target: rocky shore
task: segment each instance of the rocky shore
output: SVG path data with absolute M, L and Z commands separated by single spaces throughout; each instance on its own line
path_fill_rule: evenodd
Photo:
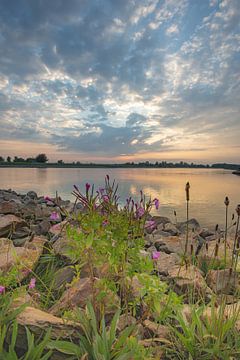
M 37 296 L 24 290 L 15 301 L 15 306 L 25 303 L 29 305 L 18 315 L 18 323 L 22 332 L 26 325 L 37 336 L 51 326 L 55 339 L 68 338 L 73 341 L 80 329 L 76 323 L 64 320 L 61 316 L 66 310 L 78 307 L 84 308 L 92 292 L 89 268 L 83 267 L 80 277 L 75 282 L 76 271 L 72 257 L 69 257 L 68 247 L 70 245 L 66 230 L 66 223 L 69 215 L 77 214 L 84 210 L 82 206 L 63 200 L 59 197 L 53 200 L 47 197 L 39 196 L 32 190 L 23 195 L 11 190 L 0 190 L 0 271 L 2 275 L 6 274 L 18 264 L 17 282 L 20 288 L 26 279 L 30 279 L 32 274 L 37 267 L 42 256 L 51 249 L 51 253 L 58 259 L 62 259 L 64 265 L 54 274 L 53 291 L 61 291 L 61 297 L 48 309 L 42 309 L 38 302 Z M 190 294 L 197 301 L 204 297 L 207 305 L 216 295 L 216 310 L 219 297 L 225 294 L 228 303 L 226 317 L 232 306 L 240 306 L 239 297 L 235 295 L 240 288 L 238 275 L 232 281 L 229 277 L 229 270 L 212 269 L 205 274 L 200 264 L 210 263 L 213 258 L 216 263 L 222 261 L 224 251 L 223 232 L 219 231 L 213 232 L 201 227 L 196 219 L 188 220 L 189 238 L 188 255 L 198 256 L 198 265 L 185 266 L 182 261 L 186 235 L 187 222 L 173 223 L 168 218 L 160 216 L 152 216 L 147 220 L 154 222 L 155 226 L 146 228 L 144 250 L 141 250 L 141 256 L 151 258 L 154 263 L 155 273 L 179 295 L 183 295 L 185 306 L 184 311 L 189 314 L 188 306 Z M 151 338 L 151 345 L 162 343 L 160 339 L 167 339 L 169 332 L 167 327 L 163 325 L 159 326 L 150 318 L 144 319 L 139 325 L 134 317 L 121 315 L 118 326 L 122 329 L 130 323 L 136 323 L 140 340 L 147 348 Z M 119 298 L 109 292 L 105 297 L 105 314 L 111 318 L 119 306 Z M 99 268 L 95 266 L 94 273 L 96 283 L 104 276 L 108 270 L 107 266 Z M 136 277 L 131 283 L 131 292 L 133 297 L 138 295 L 141 289 L 141 284 Z M 228 249 L 233 247 L 233 238 L 228 238 Z M 61 354 L 57 353 L 51 359 L 62 359 Z M 19 348 L 26 346 L 25 342 L 19 339 Z M 216 255 L 216 243 L 218 243 L 218 252 Z M 240 331 L 240 319 L 237 324 Z

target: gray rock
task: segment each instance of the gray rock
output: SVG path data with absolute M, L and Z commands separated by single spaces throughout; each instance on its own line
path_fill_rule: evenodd
M 177 229 L 181 231 L 179 232 L 186 232 L 187 226 L 187 222 L 188 224 L 188 226 L 189 232 L 193 230 L 195 231 L 199 231 L 200 229 L 200 225 L 198 221 L 196 219 L 192 218 L 193 219 L 188 220 L 188 223 L 187 221 L 178 223 L 176 225 Z
M 59 288 L 66 285 L 67 283 L 71 283 L 75 275 L 75 271 L 73 267 L 72 266 L 68 266 L 58 270 L 54 275 L 53 290 L 59 290 Z
M 27 196 L 31 199 L 32 199 L 36 200 L 38 197 L 36 192 L 34 191 L 29 191 L 27 194 Z
M 171 223 L 166 223 L 168 224 L 165 224 L 163 229 L 164 231 L 169 233 L 170 235 L 175 236 L 180 234 L 180 232 L 176 227 L 175 225 Z
M 22 219 L 13 215 L 7 215 L 3 216 L 0 216 L 0 237 L 4 236 L 8 236 L 12 234 L 17 230 L 26 226 L 27 225 L 25 221 Z
M 171 223 L 171 220 L 169 218 L 161 216 L 153 216 L 151 220 L 154 220 L 155 221 L 157 225 L 161 224 L 165 224 L 164 225 L 168 223 Z

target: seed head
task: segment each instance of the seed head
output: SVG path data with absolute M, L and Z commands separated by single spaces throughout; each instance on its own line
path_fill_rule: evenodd
M 228 207 L 230 202 L 228 197 L 226 195 L 225 200 L 224 202 L 227 207 Z
M 238 204 L 236 208 L 237 215 L 240 216 L 240 204 Z
M 190 186 L 189 182 L 187 182 L 185 187 L 186 195 L 186 200 L 189 201 L 190 199 L 190 193 L 189 195 Z

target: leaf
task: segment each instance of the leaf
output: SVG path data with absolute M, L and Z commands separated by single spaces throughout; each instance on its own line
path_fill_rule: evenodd
M 84 355 L 81 350 L 79 346 L 69 341 L 65 341 L 55 340 L 57 341 L 52 341 L 46 346 L 50 349 L 54 350 L 54 349 L 62 353 L 69 355 L 73 355 L 80 356 Z

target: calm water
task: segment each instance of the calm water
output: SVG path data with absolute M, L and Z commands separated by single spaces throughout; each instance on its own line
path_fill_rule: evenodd
M 94 183 L 97 188 L 104 184 L 104 175 L 108 174 L 112 180 L 114 177 L 119 184 L 119 192 L 122 203 L 130 195 L 136 198 L 141 190 L 148 196 L 160 198 L 161 206 L 158 213 L 173 219 L 173 211 L 176 210 L 178 221 L 184 220 L 185 216 L 185 185 L 188 180 L 191 186 L 191 190 L 190 217 L 196 217 L 203 226 L 214 227 L 217 223 L 224 224 L 224 199 L 227 195 L 230 200 L 230 211 L 233 212 L 237 204 L 240 203 L 240 177 L 233 175 L 231 171 L 208 169 L 26 169 L 2 168 L 0 171 L 0 189 L 12 189 L 20 193 L 24 193 L 30 190 L 34 190 L 40 195 L 45 195 L 54 196 L 56 189 L 62 198 L 67 199 L 73 199 L 71 193 L 73 184 L 77 184 L 83 190 L 86 182 Z

